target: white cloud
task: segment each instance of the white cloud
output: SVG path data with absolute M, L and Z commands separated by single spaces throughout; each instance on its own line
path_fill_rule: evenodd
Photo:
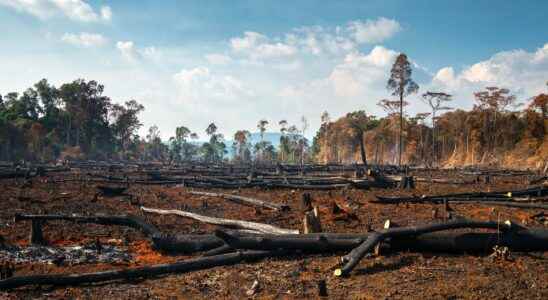
M 104 6 L 102 7 L 101 8 L 101 18 L 106 21 L 110 21 L 112 18 L 112 11 L 110 7 L 108 6 Z
M 243 36 L 237 37 L 230 39 L 230 46 L 233 53 L 245 57 L 256 62 L 264 60 L 294 60 L 297 55 L 301 55 L 310 54 L 316 56 L 324 55 L 335 56 L 343 55 L 357 50 L 357 45 L 367 43 L 378 43 L 388 39 L 401 30 L 400 24 L 395 20 L 381 17 L 373 20 L 359 20 L 350 22 L 345 26 L 328 27 L 316 26 L 307 26 L 295 28 L 292 31 L 281 36 L 269 37 L 263 34 L 257 32 L 249 31 L 244 32 Z
M 209 54 L 205 55 L 206 60 L 211 64 L 214 65 L 225 65 L 229 64 L 232 60 L 229 56 L 223 54 L 211 53 L 213 54 Z
M 173 78 L 178 88 L 180 97 L 186 102 L 190 102 L 196 104 L 201 104 L 205 100 L 209 99 L 218 102 L 229 102 L 233 100 L 240 100 L 253 94 L 241 81 L 234 77 L 229 75 L 221 75 L 212 73 L 207 67 L 198 67 L 191 69 L 184 69 L 174 75 Z
M 317 56 L 323 54 L 340 55 L 355 50 L 356 44 L 350 37 L 346 35 L 337 27 L 335 29 L 318 26 L 313 26 L 309 27 L 302 27 L 294 29 L 292 33 L 285 35 L 286 42 L 299 46 L 301 51 L 305 53 L 309 53 Z
M 319 126 L 319 116 L 326 109 L 332 116 L 337 117 L 354 110 L 364 109 L 369 113 L 379 114 L 383 112 L 375 105 L 380 99 L 388 97 L 388 92 L 385 87 L 390 68 L 398 54 L 396 51 L 380 46 L 376 46 L 368 53 L 354 51 L 344 56 L 331 70 L 325 77 L 317 79 L 307 80 L 303 78 L 298 85 L 288 85 L 280 89 L 277 96 L 285 100 L 281 103 L 288 103 L 290 107 L 297 107 L 296 111 L 304 111 L 314 126 Z
M 273 42 L 264 35 L 256 32 L 246 31 L 243 37 L 236 37 L 231 39 L 230 42 L 231 47 L 234 53 L 244 55 L 253 60 L 272 59 L 290 57 L 294 56 L 297 52 L 296 48 L 285 43 L 279 42 Z
M 125 59 L 131 62 L 135 62 L 139 59 L 140 55 L 137 51 L 132 41 L 119 41 L 115 44 L 117 48 Z
M 446 67 L 439 70 L 434 77 L 429 88 L 443 90 L 455 94 L 455 100 L 466 99 L 460 102 L 461 106 L 471 106 L 474 92 L 493 85 L 508 88 L 520 98 L 526 98 L 545 91 L 548 78 L 548 42 L 543 47 L 531 52 L 519 49 L 520 50 L 505 51 L 497 53 L 488 59 L 474 64 L 463 69 L 460 73 L 456 74 L 452 67 Z
M 63 15 L 74 21 L 88 22 L 111 21 L 112 12 L 109 6 L 102 6 L 99 14 L 84 0 L 0 0 L 0 4 L 14 9 L 17 11 L 27 13 L 41 19 L 47 19 L 59 15 Z
M 382 17 L 376 20 L 356 21 L 350 22 L 348 28 L 355 40 L 359 43 L 379 43 L 384 41 L 390 38 L 395 34 L 401 30 L 400 24 L 395 20 Z
M 119 41 L 116 43 L 116 47 L 122 56 L 125 60 L 132 63 L 143 62 L 147 61 L 148 62 L 162 63 L 167 56 L 163 51 L 153 46 L 143 47 L 137 47 L 133 41 Z
M 81 32 L 83 33 L 77 34 L 65 33 L 61 38 L 62 41 L 71 44 L 75 46 L 86 47 L 97 47 L 105 45 L 109 41 L 102 34 L 93 33 Z

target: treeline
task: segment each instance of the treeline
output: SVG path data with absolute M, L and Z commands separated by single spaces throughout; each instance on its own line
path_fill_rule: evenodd
M 184 126 L 177 127 L 169 141 L 162 141 L 158 126 L 151 126 L 143 138 L 137 134 L 142 125 L 138 115 L 146 108 L 133 99 L 119 105 L 103 94 L 105 88 L 95 81 L 78 80 L 55 87 L 43 79 L 22 93 L 8 93 L 0 96 L 0 161 L 19 161 L 50 162 L 62 159 L 123 160 L 158 161 L 176 163 L 195 161 L 214 163 L 230 160 L 236 163 L 284 163 L 301 164 L 312 162 L 395 164 L 400 163 L 400 148 L 402 163 L 427 166 L 498 165 L 510 167 L 544 167 L 548 159 L 548 94 L 541 94 L 527 100 L 528 104 L 519 111 L 516 99 L 507 88 L 489 87 L 474 94 L 476 105 L 469 111 L 450 109 L 451 96 L 442 92 L 425 92 L 421 98 L 432 110 L 411 117 L 402 112 L 408 103 L 402 97 L 417 90 L 418 86 L 405 87 L 410 83 L 410 69 L 406 62 L 396 60 L 403 65 L 395 69 L 400 75 L 389 80 L 388 88 L 394 91 L 393 95 L 400 96 L 399 100 L 382 100 L 377 103 L 388 113 L 386 117 L 378 118 L 363 111 L 355 111 L 335 121 L 331 120 L 327 111 L 321 117 L 322 123 L 311 144 L 305 137 L 309 122 L 303 117 L 299 125 L 291 125 L 285 120 L 279 121 L 280 133 L 279 147 L 264 139 L 269 125 L 268 120 L 260 120 L 257 125 L 260 141 L 252 144 L 250 130 L 238 130 L 229 145 L 213 122 L 203 131 L 207 138 L 207 142 L 198 142 L 199 134 Z
M 111 99 L 103 94 L 105 88 L 95 81 L 76 80 L 62 85 L 58 88 L 50 84 L 47 80 L 43 79 L 21 94 L 13 92 L 0 97 L 0 159 L 6 161 L 28 160 L 33 161 L 51 161 L 56 159 L 70 156 L 76 158 L 85 157 L 91 159 L 108 159 L 121 154 L 139 151 L 141 144 L 136 132 L 142 125 L 137 116 L 145 107 L 133 100 L 126 102 L 122 105 L 112 103 Z
M 475 94 L 476 104 L 472 110 L 466 111 L 460 109 L 452 110 L 447 105 L 451 99 L 450 95 L 439 93 L 432 99 L 434 93 L 430 92 L 421 95 L 425 102 L 433 104 L 433 111 L 412 116 L 403 115 L 403 130 L 402 161 L 406 164 L 449 167 L 468 165 L 487 165 L 520 168 L 544 168 L 548 162 L 548 94 L 540 94 L 532 99 L 527 99 L 528 104 L 523 110 L 511 110 L 516 100 L 508 90 L 494 87 L 489 87 Z M 335 121 L 329 120 L 328 114 L 324 113 L 321 126 L 314 139 L 313 152 L 316 161 L 323 163 L 334 162 L 344 163 L 363 162 L 378 164 L 397 164 L 400 122 L 398 101 L 381 100 L 378 104 L 388 111 L 387 117 L 381 118 L 366 115 L 364 111 L 353 112 Z M 435 114 L 444 110 L 449 110 L 439 116 Z M 431 114 L 434 114 L 433 123 L 429 122 Z
M 330 121 L 327 113 L 322 114 L 322 124 L 314 139 L 313 154 L 318 162 L 354 162 L 360 160 L 363 164 L 367 164 L 367 157 L 372 157 L 375 164 L 409 164 L 433 166 L 494 165 L 517 168 L 532 167 L 537 168 L 548 167 L 548 95 L 540 94 L 532 99 L 526 99 L 529 104 L 523 111 L 516 109 L 521 105 L 508 89 L 496 87 L 486 87 L 485 90 L 474 93 L 476 103 L 471 111 L 453 110 L 450 105 L 453 96 L 441 91 L 429 91 L 421 95 L 421 100 L 429 106 L 431 110 L 411 117 L 404 114 L 405 108 L 409 104 L 404 97 L 418 92 L 419 86 L 413 81 L 411 64 L 405 54 L 401 53 L 396 59 L 391 69 L 386 88 L 396 100 L 382 99 L 377 104 L 387 112 L 387 117 L 379 119 L 362 111 L 350 113 L 335 122 Z M 428 126 L 425 121 L 430 116 L 433 126 Z
M 204 131 L 209 141 L 198 142 L 199 135 L 185 126 L 177 127 L 172 137 L 167 141 L 162 141 L 160 130 L 156 125 L 151 126 L 143 138 L 137 134 L 142 125 L 138 115 L 146 108 L 133 99 L 122 104 L 113 103 L 112 99 L 104 94 L 104 86 L 95 81 L 78 80 L 56 87 L 43 79 L 20 94 L 15 92 L 0 95 L 0 161 L 18 161 L 49 162 L 68 159 L 158 161 L 176 163 L 195 161 L 214 163 L 228 160 L 227 154 L 230 146 L 234 155 L 229 158 L 239 163 L 272 163 L 280 161 L 293 163 L 310 161 L 307 141 L 296 126 L 289 126 L 285 120 L 279 123 L 282 129 L 279 149 L 263 139 L 268 123 L 265 119 L 260 121 L 257 127 L 261 135 L 261 142 L 251 145 L 249 130 L 236 131 L 231 145 L 227 145 L 224 136 L 219 133 L 215 123 L 211 123 Z M 303 117 L 303 125 L 307 121 Z

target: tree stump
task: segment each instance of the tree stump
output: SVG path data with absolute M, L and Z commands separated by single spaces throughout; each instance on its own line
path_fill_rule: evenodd
M 325 280 L 319 280 L 318 283 L 318 296 L 322 297 L 326 297 L 328 296 L 326 282 Z
M 312 199 L 310 194 L 308 193 L 304 193 L 303 192 L 302 197 L 301 207 L 304 212 L 307 212 L 312 210 Z
M 46 243 L 45 238 L 44 240 L 42 228 L 43 222 L 40 220 L 32 220 L 31 223 L 31 228 L 29 240 L 30 244 L 37 245 L 45 245 Z
M 321 224 L 317 207 L 314 207 L 312 211 L 307 211 L 304 216 L 303 223 L 303 232 L 304 234 L 313 233 L 317 233 L 322 232 Z
M 415 188 L 415 184 L 413 176 L 402 176 L 400 183 L 400 189 L 413 189 Z

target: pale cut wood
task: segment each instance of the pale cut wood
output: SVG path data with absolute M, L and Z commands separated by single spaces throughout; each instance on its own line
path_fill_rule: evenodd
M 175 215 L 200 221 L 205 223 L 230 227 L 236 228 L 253 230 L 261 232 L 261 233 L 278 235 L 281 234 L 299 234 L 299 230 L 286 229 L 267 224 L 252 222 L 248 221 L 228 219 L 211 217 L 185 211 L 179 210 L 167 210 L 141 207 L 142 211 L 150 213 L 154 213 L 164 215 Z

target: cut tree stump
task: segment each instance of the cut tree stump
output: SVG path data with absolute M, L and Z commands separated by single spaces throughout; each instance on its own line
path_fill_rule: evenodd
M 42 228 L 43 222 L 40 220 L 32 220 L 31 222 L 31 226 L 29 239 L 29 243 L 33 245 L 46 245 L 47 243 L 45 239 L 44 238 Z
M 309 211 L 305 212 L 303 220 L 303 233 L 307 234 L 310 233 L 317 233 L 322 232 L 321 224 L 319 216 L 318 208 L 314 207 L 312 211 Z

